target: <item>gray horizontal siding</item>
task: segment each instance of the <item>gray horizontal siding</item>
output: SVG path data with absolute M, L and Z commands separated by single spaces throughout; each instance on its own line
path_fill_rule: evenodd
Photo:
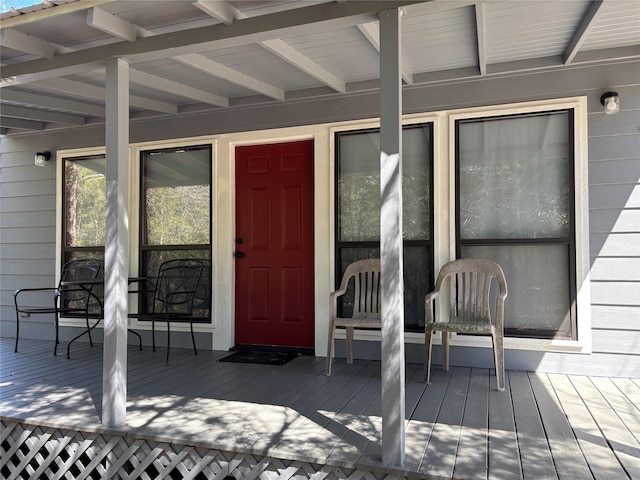
M 616 115 L 606 115 L 596 108 L 590 109 L 589 120 L 589 178 L 591 285 L 593 355 L 589 355 L 589 360 L 578 358 L 578 364 L 588 364 L 591 371 L 601 368 L 591 363 L 593 359 L 600 359 L 606 367 L 621 369 L 631 375 L 640 376 L 640 87 L 640 75 L 636 75 L 636 80 L 620 88 L 609 84 L 607 90 L 617 90 L 620 94 L 622 111 Z
M 604 65 L 590 65 L 555 71 L 499 76 L 407 87 L 403 99 L 405 114 L 476 106 L 586 95 L 588 102 L 588 122 L 590 250 L 594 355 L 513 351 L 507 357 L 507 368 L 601 374 L 640 374 L 640 348 L 638 332 L 640 313 L 640 183 L 640 61 L 625 61 Z M 100 146 L 104 144 L 104 125 L 91 125 L 71 132 L 59 131 L 0 139 L 2 177 L 0 181 L 2 254 L 1 289 L 2 335 L 12 333 L 10 294 L 17 284 L 34 275 L 35 260 L 44 262 L 44 276 L 38 280 L 53 280 L 55 251 L 55 161 L 40 169 L 33 167 L 33 152 L 38 151 Z M 189 112 L 162 120 L 132 119 L 130 131 L 131 142 L 149 141 L 374 117 L 379 116 L 379 99 L 376 82 L 369 82 L 370 90 L 344 96 L 331 93 L 320 99 L 305 100 L 303 92 L 296 92 L 289 101 L 248 107 L 239 106 L 207 112 Z M 492 364 L 491 353 L 485 349 L 457 349 L 452 361 Z M 620 92 L 622 111 L 617 115 L 604 115 L 599 99 L 602 92 L 613 90 Z
M 636 355 L 640 346 L 640 329 L 634 331 L 632 330 L 627 331 L 599 329 L 594 331 L 593 342 L 593 353 L 600 353 L 625 354 Z
M 594 305 L 591 310 L 592 316 L 592 328 L 600 330 L 640 330 L 640 317 L 637 307 L 629 306 Z
M 592 263 L 591 272 L 591 281 L 605 281 L 609 282 L 620 281 L 640 282 L 640 258 L 617 258 L 601 257 Z
M 596 205 L 600 208 L 619 208 L 622 206 L 626 208 L 640 208 L 640 189 L 637 182 L 629 183 L 616 184 L 614 189 L 610 184 L 591 185 L 589 192 L 590 204 Z
M 1 336 L 15 336 L 15 314 L 13 306 L 13 292 L 19 288 L 49 287 L 54 285 L 55 277 L 55 250 L 56 204 L 55 161 L 51 161 L 41 168 L 35 166 L 33 162 L 34 152 L 42 150 L 51 150 L 51 144 L 42 144 L 33 138 L 23 142 L 15 142 L 9 138 L 3 138 L 0 142 L 1 151 L 0 166 L 2 172 L 0 182 L 0 236 L 1 252 L 0 275 L 0 313 L 2 321 L 0 331 Z M 21 324 L 23 335 L 35 338 L 53 338 L 53 317 L 35 316 L 24 320 Z
M 592 282 L 591 295 L 591 300 L 592 304 L 599 305 L 640 306 L 640 293 L 639 282 L 635 281 L 616 282 L 618 281 L 600 282 Z

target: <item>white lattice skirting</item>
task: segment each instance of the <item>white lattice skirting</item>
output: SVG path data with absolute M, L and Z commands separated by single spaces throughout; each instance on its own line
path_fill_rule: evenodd
M 271 457 L 196 447 L 183 444 L 154 442 L 129 435 L 125 436 L 61 429 L 0 417 L 0 470 L 0 478 L 9 480 L 56 479 L 195 479 L 239 480 L 244 479 L 277 480 L 302 479 L 327 480 L 349 479 L 358 480 L 400 480 L 406 478 L 384 473 L 280 459 Z

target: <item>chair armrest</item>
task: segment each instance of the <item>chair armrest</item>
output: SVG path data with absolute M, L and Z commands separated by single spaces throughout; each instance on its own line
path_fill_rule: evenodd
M 45 287 L 41 288 L 27 288 L 19 289 L 15 290 L 13 294 L 16 305 L 17 307 L 18 296 L 23 293 L 28 292 L 49 292 L 53 293 L 54 299 L 59 296 L 59 289 L 55 287 Z
M 504 330 L 504 301 L 507 296 L 506 292 L 498 295 L 496 303 L 496 321 L 495 326 L 500 330 Z
M 436 299 L 440 296 L 440 290 L 436 290 L 429 293 L 425 295 L 425 323 L 432 323 L 435 319 L 433 313 L 434 304 Z
M 35 292 L 39 291 L 44 292 L 49 291 L 54 293 L 58 291 L 58 288 L 54 287 L 45 287 L 43 288 L 26 288 L 15 290 L 13 294 L 15 296 L 14 297 L 24 292 Z
M 337 316 L 337 303 L 338 297 L 339 297 L 345 294 L 347 289 L 345 288 L 346 289 L 341 289 L 330 293 L 329 299 L 330 301 L 330 318 L 336 318 Z
M 53 293 L 52 300 L 53 298 L 53 308 L 57 308 L 57 301 L 59 296 L 59 292 L 58 288 L 52 287 L 45 287 L 41 288 L 26 288 L 15 290 L 13 294 L 14 298 L 14 303 L 16 311 L 21 311 L 21 309 L 27 309 L 32 308 L 32 306 L 24 305 L 19 305 L 19 296 L 24 293 L 43 292 L 48 292 Z M 26 297 L 29 299 L 29 296 Z

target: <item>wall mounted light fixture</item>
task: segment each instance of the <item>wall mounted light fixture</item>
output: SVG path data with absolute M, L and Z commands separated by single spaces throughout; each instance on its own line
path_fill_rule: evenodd
M 620 109 L 620 100 L 617 92 L 607 92 L 602 95 L 600 100 L 602 105 L 605 107 L 605 114 L 613 114 L 617 113 Z
M 35 159 L 34 161 L 36 166 L 43 167 L 47 161 L 49 161 L 51 157 L 51 153 L 49 151 L 46 151 L 42 152 L 37 152 L 35 155 Z

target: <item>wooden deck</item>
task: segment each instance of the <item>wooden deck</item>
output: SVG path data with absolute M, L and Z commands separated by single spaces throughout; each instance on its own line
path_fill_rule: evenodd
M 183 444 L 341 468 L 380 473 L 373 478 L 501 478 L 640 479 L 640 379 L 600 378 L 507 371 L 506 392 L 497 392 L 495 376 L 487 369 L 452 368 L 448 373 L 435 368 L 429 387 L 422 382 L 422 365 L 407 364 L 406 405 L 406 462 L 399 468 L 381 465 L 380 363 L 360 360 L 348 367 L 342 359 L 335 360 L 332 377 L 324 376 L 324 358 L 301 356 L 283 366 L 272 366 L 217 362 L 226 352 L 202 351 L 195 357 L 192 350 L 172 349 L 171 366 L 164 365 L 164 351 L 129 349 L 128 415 L 126 424 L 113 430 L 100 426 L 102 363 L 101 346 L 74 345 L 71 359 L 51 356 L 52 342 L 21 340 L 20 353 L 13 353 L 13 338 L 0 340 L 0 413 L 4 419 L 32 422 L 60 429 L 113 432 L 160 442 Z M 277 478 L 306 478 L 298 472 L 295 477 L 283 475 Z

